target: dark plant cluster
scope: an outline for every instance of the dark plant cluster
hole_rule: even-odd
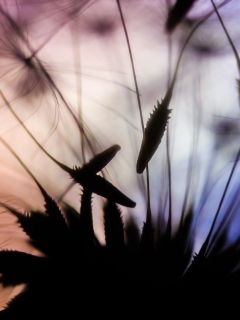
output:
[[[91,317],[132,314],[139,315],[143,312],[153,316],[159,310],[171,314],[167,303],[183,303],[178,312],[184,312],[184,300],[195,305],[204,304],[204,308],[216,308],[220,301],[229,308],[229,299],[238,288],[240,283],[239,256],[239,239],[229,246],[226,239],[227,230],[222,230],[215,241],[206,239],[199,253],[193,255],[193,240],[191,234],[193,219],[192,207],[186,213],[183,221],[172,237],[169,229],[161,230],[160,226],[153,225],[149,219],[144,223],[141,234],[133,220],[129,220],[124,227],[119,207],[116,202],[132,207],[136,204],[110,184],[105,186],[106,180],[102,178],[94,183],[95,169],[99,169],[113,157],[119,146],[112,146],[94,158],[82,168],[72,169],[71,176],[75,182],[82,185],[81,208],[79,213],[69,205],[64,203],[61,209],[36,180],[45,202],[45,212],[31,211],[24,214],[6,205],[2,205],[17,218],[17,222],[29,238],[29,243],[43,254],[38,256],[23,252],[11,250],[4,250],[0,252],[1,283],[6,286],[11,285],[26,284],[24,290],[11,300],[1,314],[1,319],[14,319],[20,316],[26,319],[40,319],[46,315],[52,318],[65,316],[70,319],[77,319],[86,314]],[[104,229],[106,244],[102,245],[96,237],[93,226],[92,197],[92,183],[97,192],[107,198],[103,208],[104,216]]]
[[[240,151],[234,152],[227,178],[223,183],[209,215],[211,219],[203,240],[196,251],[196,231],[205,202],[211,195],[213,185],[219,183],[209,178],[214,169],[214,162],[210,163],[206,181],[200,193],[200,200],[191,194],[194,174],[194,150],[188,164],[186,185],[177,224],[174,219],[172,192],[173,184],[181,186],[180,182],[172,179],[170,127],[174,110],[173,101],[183,55],[188,45],[193,45],[194,33],[204,25],[211,16],[215,15],[233,53],[240,75],[240,61],[236,47],[220,15],[220,9],[235,1],[208,2],[211,11],[204,12],[197,18],[189,18],[189,13],[200,5],[198,0],[178,0],[173,3],[168,2],[164,30],[170,40],[180,27],[192,26],[182,44],[172,76],[170,70],[167,90],[162,100],[157,100],[145,126],[137,76],[127,27],[128,15],[123,12],[125,1],[115,0],[119,19],[106,21],[85,16],[85,29],[98,37],[103,37],[107,42],[120,24],[126,41],[132,73],[134,92],[136,96],[142,131],[142,138],[135,165],[136,174],[146,201],[146,217],[140,228],[131,210],[137,206],[137,202],[127,193],[110,181],[106,173],[120,149],[119,144],[105,145],[104,150],[99,152],[92,134],[84,121],[81,106],[76,113],[61,90],[61,82],[57,81],[53,71],[39,58],[42,47],[54,38],[64,24],[72,23],[73,35],[84,12],[95,5],[90,1],[69,1],[50,4],[35,2],[42,9],[32,15],[36,22],[48,10],[54,17],[54,24],[41,42],[32,44],[23,19],[17,19],[0,3],[1,34],[0,53],[6,60],[1,68],[1,79],[7,77],[10,84],[16,76],[17,91],[13,88],[8,92],[10,99],[0,90],[1,98],[5,107],[24,133],[45,157],[70,179],[70,187],[58,198],[44,186],[1,134],[0,142],[36,185],[44,201],[44,210],[20,209],[1,199],[2,213],[6,212],[15,219],[17,224],[26,236],[29,247],[35,249],[39,254],[4,248],[0,251],[0,280],[3,287],[13,287],[24,284],[24,288],[7,302],[0,312],[0,320],[27,319],[75,319],[99,317],[111,318],[130,317],[139,317],[171,319],[176,316],[204,316],[211,311],[217,316],[225,312],[231,313],[238,309],[234,301],[240,286],[240,233],[235,234],[231,240],[229,235],[238,211],[239,184],[230,190],[238,165]],[[71,168],[49,152],[46,145],[61,123],[61,111],[69,116],[79,136],[78,152],[70,146],[77,164]],[[36,98],[40,101],[46,99],[48,107],[54,101],[54,118],[44,119],[51,122],[47,138],[40,143],[36,132],[28,128],[26,119],[22,120],[13,106],[20,99],[25,99],[26,104],[33,104]],[[164,186],[167,195],[164,204],[159,206],[157,214],[153,214],[150,171],[152,162],[160,147],[164,149],[166,156]],[[101,200],[101,211],[103,215],[103,242],[98,238],[94,224],[95,208],[92,203],[97,195]],[[63,197],[75,185],[80,191],[78,209]],[[226,119],[221,127],[225,136],[235,127],[226,125]],[[214,152],[224,152],[220,141],[216,141]],[[13,60],[16,64],[15,72],[10,68]],[[59,141],[66,143],[60,130]],[[21,6],[27,6],[29,1],[21,0]],[[155,175],[161,169],[160,165],[153,170]],[[76,59],[75,67],[78,81],[78,63]],[[237,79],[236,92],[239,93],[239,79]],[[127,210],[128,214],[124,219],[122,210]],[[60,184],[60,178],[56,178],[56,184]]]

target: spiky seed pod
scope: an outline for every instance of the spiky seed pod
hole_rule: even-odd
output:
[[[83,191],[81,199],[81,205],[80,214],[79,219],[80,217],[80,222],[78,230],[80,232],[81,242],[82,245],[87,248],[91,248],[93,246],[95,237],[93,225],[92,208],[92,192],[87,189],[83,189]]]
[[[105,198],[122,205],[127,207],[131,207],[132,208],[136,206],[136,203],[124,194],[122,192],[101,176],[92,174],[86,174],[80,170],[83,170],[80,168],[71,169],[69,173],[72,178],[84,188],[91,190],[92,193],[95,193]]]
[[[127,207],[135,207],[136,203],[125,195],[108,181],[102,177],[96,174],[98,172],[104,168],[113,158],[120,149],[119,145],[114,145],[102,152],[97,155],[81,168],[76,166],[72,169],[65,165],[57,161],[52,157],[50,158],[65,171],[68,172],[71,177],[74,181],[93,193],[95,193],[112,201]]]
[[[116,154],[121,148],[119,145],[113,145],[102,152],[94,156],[89,162],[84,165],[83,165],[82,169],[86,172],[91,173],[95,173],[95,174],[102,170],[115,156]]]
[[[104,207],[104,219],[105,235],[106,245],[108,249],[117,251],[122,249],[124,246],[124,230],[123,223],[121,215],[121,212],[115,203],[111,201],[107,201]]]
[[[145,169],[148,163],[156,151],[161,141],[166,128],[168,122],[169,116],[172,110],[168,108],[169,103],[172,95],[167,94],[163,101],[162,99],[161,105],[157,100],[157,107],[155,106],[152,114],[150,114],[150,117],[146,125],[146,129],[145,129],[141,146],[137,162],[137,173],[142,173]]]

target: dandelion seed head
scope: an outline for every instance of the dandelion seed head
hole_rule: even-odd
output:
[[[19,29],[18,31],[14,30],[12,26],[3,21],[1,16],[1,25],[2,27],[0,33],[0,55],[1,59],[0,66],[1,66],[0,77],[1,82],[4,87],[8,87],[12,92],[15,98],[24,97],[30,98],[31,95],[39,98],[46,92],[48,87],[44,78],[42,71],[41,71],[37,60],[33,53],[31,52],[23,38],[20,37],[20,33],[25,33]]]

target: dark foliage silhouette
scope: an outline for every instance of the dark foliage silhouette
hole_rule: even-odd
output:
[[[27,319],[40,319],[45,316],[52,317],[60,317],[65,314],[69,319],[78,319],[84,314],[91,316],[97,316],[101,314],[108,316],[117,308],[117,314],[133,313],[137,314],[141,311],[136,309],[135,301],[142,302],[141,312],[157,312],[158,307],[164,310],[164,306],[159,306],[156,300],[161,298],[161,303],[165,304],[171,298],[173,303],[178,301],[183,303],[183,299],[189,299],[193,296],[210,307],[212,303],[211,297],[219,299],[225,296],[225,290],[236,291],[240,283],[239,255],[240,242],[239,238],[232,244],[228,244],[227,237],[227,224],[224,228],[215,231],[218,239],[207,238],[198,254],[193,254],[193,241],[192,237],[193,213],[191,208],[184,214],[185,219],[170,239],[168,230],[160,230],[158,225],[144,224],[140,239],[137,232],[132,231],[138,227],[133,222],[124,224],[121,217],[121,211],[109,195],[103,208],[106,245],[101,245],[95,234],[92,219],[92,190],[83,186],[81,198],[80,213],[65,203],[60,210],[60,206],[55,202],[35,179],[42,193],[45,203],[45,212],[30,212],[22,213],[6,204],[1,205],[17,218],[18,223],[29,238],[29,243],[41,252],[43,256],[37,256],[19,251],[5,250],[0,251],[0,263],[1,281],[4,286],[26,284],[25,289],[8,303],[6,308],[0,312],[1,319],[13,319],[20,317]],[[116,151],[116,145],[97,156],[86,165],[94,171],[104,166],[109,160],[103,160],[103,155],[108,156],[109,150]],[[120,307],[118,302],[121,298],[125,301]],[[162,294],[156,294],[156,288],[160,290]],[[202,292],[202,301],[198,291]]]
[[[195,169],[200,171],[200,167],[194,167],[197,139],[193,143],[193,151],[188,160],[186,185],[183,189],[181,174],[175,181],[172,177],[171,140],[170,129],[175,108],[174,103],[177,79],[184,81],[179,75],[183,55],[197,30],[214,14],[227,40],[237,62],[238,72],[240,64],[237,50],[218,10],[230,1],[221,1],[217,7],[213,0],[209,0],[211,10],[193,23],[192,29],[181,44],[173,74],[169,63],[167,87],[162,99],[158,101],[145,126],[135,65],[126,16],[123,6],[124,1],[115,0],[118,19],[89,18],[84,21],[84,29],[90,34],[107,41],[118,29],[120,24],[129,56],[134,90],[127,86],[129,92],[135,92],[141,124],[142,135],[135,166],[141,191],[145,195],[146,215],[140,227],[131,210],[138,204],[132,198],[131,185],[126,187],[124,192],[106,177],[106,168],[122,148],[118,142],[114,142],[108,148],[106,138],[104,151],[98,152],[98,144],[82,118],[81,108],[75,112],[53,77],[38,56],[39,52],[61,28],[59,20],[63,19],[62,25],[70,24],[75,33],[82,13],[93,5],[91,1],[72,1],[53,4],[56,28],[47,35],[36,50],[32,47],[25,28],[21,28],[5,7],[0,5],[0,16],[2,28],[0,47],[0,55],[22,67],[16,70],[23,76],[11,86],[15,94],[13,100],[31,95],[39,98],[50,92],[60,113],[60,105],[72,121],[67,131],[73,123],[80,137],[77,146],[69,148],[75,156],[73,168],[66,164],[68,158],[61,160],[41,144],[12,106],[0,88],[1,99],[22,130],[43,155],[71,181],[70,187],[79,187],[80,193],[77,208],[63,197],[58,197],[40,182],[13,148],[0,135],[0,142],[20,164],[35,183],[44,201],[43,210],[26,209],[23,205],[17,207],[1,198],[1,215],[6,213],[15,219],[17,225],[26,236],[29,247],[39,254],[34,254],[18,250],[0,248],[0,282],[3,288],[23,285],[23,289],[8,301],[0,313],[0,320],[63,319],[139,317],[170,319],[174,317],[206,316],[213,312],[216,318],[227,311],[229,316],[238,310],[235,298],[240,286],[240,233],[230,239],[230,231],[237,218],[239,202],[239,183],[232,185],[240,158],[240,150],[232,153],[236,156],[230,163],[230,169],[226,181],[219,186],[217,198],[211,194],[219,181],[212,179],[215,156],[223,157],[224,139],[215,142],[215,148],[208,171],[202,182],[203,188],[197,193],[198,184],[193,184]],[[179,1],[171,7],[167,4],[168,12],[164,25],[167,32],[169,49],[171,47],[171,38],[181,23],[189,22],[187,15],[198,1]],[[154,168],[154,175],[165,170],[159,178],[163,186],[159,194],[159,204],[164,197],[164,204],[155,209],[150,200],[156,188],[150,189],[150,170],[153,156],[157,159],[159,149],[166,151],[165,167],[159,165]],[[200,216],[206,202],[210,197],[217,206],[207,207],[209,223],[202,241],[196,251],[196,231],[201,223]],[[97,211],[93,205],[94,197],[101,200],[103,243],[98,237],[94,223],[94,217]],[[183,193],[183,201],[173,208],[172,190],[174,183]],[[237,130],[222,120],[219,130],[225,134]],[[2,78],[11,75],[11,63],[2,70]],[[67,178],[63,175],[55,178],[56,188]],[[76,59],[76,80],[81,76]],[[47,4],[38,2],[37,6],[43,10]],[[179,210],[180,214],[174,221],[174,210]],[[121,206],[126,210],[127,216],[123,214]],[[39,19],[41,10],[35,13]],[[58,124],[56,115],[55,121],[56,129]],[[62,151],[64,145],[60,139]],[[79,157],[78,147],[82,151]]]
[[[168,16],[168,18],[166,24],[166,28],[168,32],[172,32],[185,16],[194,4],[195,0],[177,0],[175,4],[170,10]]]

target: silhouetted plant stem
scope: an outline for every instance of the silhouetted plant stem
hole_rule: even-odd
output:
[[[225,24],[224,24],[219,12],[213,0],[210,0],[218,17],[219,20],[226,35],[229,42],[229,44],[230,44],[235,56],[238,68],[239,75],[240,77],[240,59],[238,53],[234,44],[225,26]]]
[[[234,151],[233,161],[227,168],[227,174],[223,176],[218,169],[218,157],[224,156],[226,141],[211,140],[208,145],[209,129],[200,132],[201,117],[200,104],[195,95],[201,93],[200,87],[194,86],[192,94],[187,86],[189,82],[188,76],[192,61],[188,61],[179,78],[183,89],[173,102],[173,109],[180,107],[181,116],[186,116],[178,132],[182,145],[176,144],[180,159],[174,171],[173,137],[173,123],[167,126],[171,111],[170,106],[181,58],[188,42],[197,58],[206,58],[206,51],[202,52],[197,49],[204,47],[213,59],[215,51],[214,43],[194,47],[199,38],[189,41],[195,31],[214,11],[195,25],[196,18],[190,19],[188,27],[195,26],[184,38],[177,51],[178,55],[173,67],[172,37],[168,36],[168,77],[164,78],[167,83],[164,100],[158,101],[144,128],[140,98],[131,47],[122,10],[120,0],[116,0],[114,9],[119,19],[111,20],[101,12],[92,17],[83,15],[81,31],[87,31],[80,40],[85,38],[88,47],[90,37],[98,49],[99,36],[109,41],[117,28],[125,32],[136,91],[132,90],[137,96],[144,140],[140,160],[136,167],[138,175],[146,169],[146,176],[137,175],[138,187],[146,209],[146,217],[141,234],[138,224],[138,215],[136,221],[128,210],[124,217],[117,204],[132,208],[137,204],[102,177],[100,173],[116,155],[120,148],[118,144],[113,145],[85,162],[89,151],[87,137],[92,138],[83,122],[81,99],[82,64],[78,43],[73,44],[73,61],[76,81],[78,112],[71,108],[80,127],[77,137],[82,139],[81,146],[84,165],[69,167],[52,157],[37,140],[36,130],[30,132],[27,124],[3,94],[10,95],[15,86],[0,91],[4,116],[16,119],[30,140],[35,142],[39,151],[43,151],[42,160],[48,157],[59,167],[69,174],[73,184],[80,184],[81,200],[77,204],[78,209],[73,209],[75,198],[71,204],[56,201],[45,190],[16,153],[4,139],[0,135],[0,145],[5,146],[31,177],[39,188],[44,199],[44,210],[32,211],[26,203],[18,209],[8,204],[12,199],[2,197],[4,203],[0,202],[0,217],[5,219],[5,214],[17,219],[15,225],[23,233],[30,249],[39,252],[36,255],[1,247],[0,254],[0,286],[6,287],[24,285],[24,290],[8,300],[0,312],[0,320],[31,319],[59,319],[65,316],[68,320],[102,317],[108,318],[125,317],[141,318],[145,314],[152,320],[160,313],[167,318],[174,318],[175,309],[168,305],[181,306],[177,309],[179,318],[185,318],[189,310],[198,308],[205,315],[212,311],[218,316],[231,311],[240,285],[240,234],[238,228],[240,195],[240,185],[234,177],[240,157],[240,149]],[[8,59],[12,62],[41,70],[41,79],[50,89],[55,102],[65,106],[64,97],[68,99],[68,95],[62,95],[54,85],[55,79],[36,56],[39,49],[32,51],[29,64],[21,47],[14,45],[15,38],[29,53],[27,33],[35,31],[29,27],[41,16],[42,12],[33,19],[26,21],[26,29],[12,30],[18,26],[15,7],[8,8],[7,1],[1,7],[6,13],[6,20],[0,9],[0,17],[7,25],[6,31],[14,37],[5,43],[6,38],[0,30],[0,57],[5,57],[13,51],[13,59]],[[151,213],[154,189],[150,184],[150,160],[160,144],[164,133],[166,140],[163,151],[163,172],[159,181],[155,166],[153,174],[158,183],[163,185],[159,199],[159,211],[156,218]],[[77,27],[72,20],[79,13],[74,11],[76,1],[51,2],[50,8],[64,10],[63,22],[73,22],[72,27]],[[173,24],[168,31],[173,31],[186,16],[188,10],[183,11],[178,5],[185,5],[195,0],[174,0],[177,4]],[[182,109],[179,102],[184,91],[192,100],[194,109]],[[173,0],[162,0],[153,4],[154,16],[148,18],[154,23],[159,17],[155,5],[164,4],[169,7]],[[155,69],[153,85],[147,85],[143,95],[150,100],[156,85]],[[200,161],[207,159],[211,166],[203,169],[196,159],[199,146],[203,148],[199,156]],[[206,223],[198,225],[203,208],[207,215],[207,234],[203,235]],[[122,1],[124,8],[127,3],[136,4],[145,10],[147,1]],[[105,197],[106,201],[95,207],[94,194]],[[87,62],[96,57],[91,43]],[[95,60],[90,70],[106,72],[106,68],[96,68]],[[73,157],[81,147],[77,138],[76,151],[70,148]],[[190,140],[183,134],[190,123]],[[94,232],[103,231],[103,244]],[[129,190],[135,180],[135,174],[133,181],[126,180]],[[223,134],[233,133],[227,125]],[[98,87],[93,93],[93,99],[98,98]],[[7,65],[4,77],[11,75]],[[7,21],[8,14],[17,24]],[[209,195],[213,195],[212,203],[208,206]],[[100,210],[103,215],[103,220],[98,221]],[[109,137],[103,137],[103,144],[107,143]],[[89,0],[80,0],[78,7]],[[3,78],[4,89],[9,82]],[[70,35],[77,37],[75,28]],[[126,119],[126,125],[131,124],[131,119]],[[10,42],[10,50],[4,51]],[[49,2],[43,1],[45,9]],[[29,101],[38,100],[39,95]],[[218,181],[222,190],[219,194]],[[201,249],[195,251],[201,242]],[[59,176],[55,181],[60,185]],[[160,21],[156,21],[158,31]],[[103,222],[101,230],[98,223]],[[24,5],[32,2],[25,0]],[[229,2],[222,0],[221,4]],[[6,226],[4,221],[1,228]]]
[[[79,45],[80,45],[78,38],[79,37],[78,30],[78,20],[73,20],[72,23],[72,41],[74,50],[73,51],[74,57],[75,71],[76,69],[75,75],[76,73],[76,84],[77,102],[77,106],[79,121],[81,124],[83,121],[83,115],[82,96],[82,92],[81,73],[80,75],[81,67],[81,57]],[[85,150],[85,143],[84,126],[80,132],[81,149],[82,153],[83,161],[84,165],[86,163]]]
[[[146,223],[147,221],[150,225],[152,222],[151,205],[150,198],[150,183],[149,179],[150,181],[149,174],[149,168],[147,165],[146,169],[147,185],[147,208]]]
[[[237,64],[238,69],[239,79],[237,79],[238,90],[239,96],[238,94],[239,102],[239,108],[240,106],[240,60],[239,55],[235,46],[227,30],[219,12],[213,0],[211,0],[211,2],[217,15],[223,29],[226,35],[230,45],[233,51]]]
[[[135,69],[133,57],[131,47],[127,30],[124,18],[121,7],[120,0],[116,0],[118,8],[120,14],[121,20],[123,26],[124,32],[126,38],[129,55],[131,62],[131,66],[134,79],[134,82],[136,90],[137,99],[139,111],[141,123],[143,133],[144,131],[144,123],[143,119],[141,103],[140,99],[140,95],[138,86],[137,82]]]
[[[11,106],[10,104],[1,90],[0,89],[0,94],[2,97],[8,109],[14,117],[17,120],[24,130],[31,138],[37,145],[47,156],[53,160],[53,158],[41,145],[36,139],[33,135],[28,129],[22,121],[14,111]]]
[[[185,41],[180,52],[176,65],[173,77],[169,90],[170,91],[172,92],[175,84],[181,60],[186,47],[189,41],[195,32],[207,19],[211,17],[211,16],[215,11],[216,10],[212,10],[202,19],[196,24],[190,32]],[[218,6],[219,8],[225,5],[232,0],[227,0],[225,1],[224,1]]]
[[[1,137],[0,136],[0,140],[3,145],[7,148],[18,161],[22,166],[25,170],[31,177],[37,185],[42,193],[42,194],[46,192],[45,191],[41,185],[25,164],[23,162],[15,152],[5,140]]]
[[[190,190],[191,188],[192,177],[193,171],[193,160],[192,157],[189,161],[187,173],[186,184],[186,189],[184,195],[183,202],[180,219],[179,225],[179,229],[181,229],[183,224],[185,212],[186,212],[187,204],[188,199]]]
[[[14,111],[11,106],[10,104],[1,90],[0,89],[0,94],[2,97],[5,103],[5,104],[8,108],[11,113],[14,117],[19,123],[24,130],[29,136],[37,145],[40,149],[40,150],[44,152],[47,157],[48,157],[55,163],[60,167],[63,169],[64,169],[64,167],[68,168],[62,164],[50,155],[42,146],[28,129],[22,121]],[[71,184],[69,186],[70,189],[73,185],[72,181]],[[68,188],[67,189],[68,191]]]
[[[19,37],[26,45],[29,50],[32,54],[32,55],[29,59],[35,58],[38,64],[38,66],[48,83],[57,102],[57,99],[56,92],[71,115],[77,126],[82,134],[84,135],[90,149],[93,155],[95,155],[95,151],[93,147],[91,142],[83,129],[83,127],[82,123],[80,124],[79,120],[69,105],[61,92],[55,83],[50,75],[44,67],[42,63],[38,58],[35,51],[24,34],[21,31],[16,22],[12,19],[10,15],[4,11],[1,5],[0,6],[0,13],[5,17]]]
[[[203,246],[204,250],[203,249],[203,254],[206,255],[209,250],[208,250],[210,238],[211,238],[215,225],[220,211],[224,200],[230,183],[235,170],[239,160],[240,156],[240,148],[235,159],[235,160],[228,179],[225,187],[218,207],[212,224],[210,230],[206,239]]]
[[[158,148],[160,144],[168,123],[172,109],[169,109],[169,105],[172,99],[172,95],[176,80],[182,56],[189,41],[192,36],[197,28],[215,11],[213,10],[192,29],[184,43],[179,55],[172,80],[164,97],[161,102],[157,101],[157,108],[155,105],[153,111],[148,121],[145,129],[143,133],[143,137],[137,161],[136,168],[138,174],[143,173],[146,167]]]
[[[167,152],[167,159],[168,179],[168,185],[169,192],[168,190],[169,204],[169,209],[167,227],[166,233],[170,240],[171,239],[171,235],[172,231],[171,232],[172,226],[172,189],[171,182],[172,184],[171,170],[170,151],[170,132],[169,125],[168,123],[167,130],[166,148]],[[171,75],[172,59],[172,46],[171,35],[168,35],[168,57],[169,55],[168,64],[168,73],[167,88],[169,87],[170,83]],[[166,3],[169,11],[170,8],[170,1],[166,0]]]
[[[133,57],[131,47],[127,30],[124,17],[122,11],[120,0],[116,0],[121,19],[122,25],[123,25],[124,33],[126,38],[129,55],[131,63],[131,65],[134,81],[136,92],[137,99],[140,117],[142,130],[142,131],[144,135],[144,123],[143,119],[141,103],[140,99],[140,95],[138,86],[137,81],[135,69]],[[146,220],[150,222],[151,222],[151,216],[150,218],[151,212],[150,199],[150,185],[149,169],[147,168],[146,167],[147,185],[147,213]]]
[[[170,152],[170,148],[169,129],[167,128],[167,161],[168,179],[169,199],[169,207],[168,218],[167,227],[167,231],[166,231],[169,238],[170,240],[171,236],[172,220],[172,182],[171,169]]]

